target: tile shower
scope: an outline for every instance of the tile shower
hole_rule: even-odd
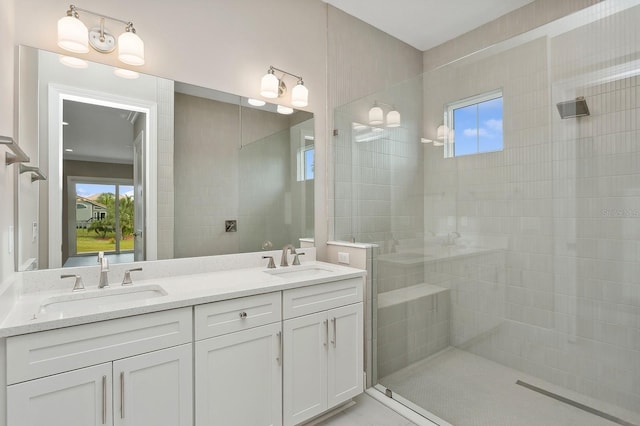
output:
[[[639,1],[601,3],[449,63],[403,83],[337,108],[334,115],[338,136],[334,138],[335,184],[334,238],[374,244],[372,271],[372,365],[368,372],[371,383],[429,417],[455,424],[640,424],[640,62]],[[503,89],[503,151],[445,159],[443,147],[420,143],[421,138],[434,139],[446,104],[495,89]],[[361,128],[375,102],[392,105],[402,114],[402,126],[375,132]],[[584,95],[590,116],[561,119],[556,104]],[[543,420],[536,411],[553,413]]]

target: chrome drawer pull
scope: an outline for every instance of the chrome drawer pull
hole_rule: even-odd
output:
[[[277,361],[279,366],[282,365],[282,349],[283,349],[282,345],[283,341],[282,337],[282,333],[280,330],[277,334],[279,343],[278,344],[278,354]]]
[[[102,402],[102,424],[106,424],[107,410],[107,376],[103,376],[102,379],[102,389],[103,393]]]
[[[334,348],[336,347],[337,342],[336,325],[337,321],[335,317],[331,320],[333,324],[333,340],[330,342],[332,343]]]
[[[125,400],[124,393],[125,395],[124,380],[124,372],[121,372],[120,375],[120,414],[121,418],[125,418],[125,410],[124,406],[125,404]]]
[[[326,330],[325,338],[325,342],[322,344],[326,347],[328,347],[328,339],[329,331],[328,324],[328,320],[324,320],[323,323],[325,326],[325,332]]]

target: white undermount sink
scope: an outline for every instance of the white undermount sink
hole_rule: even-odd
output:
[[[42,302],[39,309],[39,313],[71,313],[78,312],[114,304],[151,299],[158,297],[166,296],[167,292],[159,285],[147,285],[124,287],[108,288],[97,290],[91,290],[72,293],[49,297]]]
[[[334,272],[333,270],[315,265],[303,265],[299,266],[295,266],[285,267],[264,271],[269,274],[289,279],[298,279],[311,278],[328,275]]]

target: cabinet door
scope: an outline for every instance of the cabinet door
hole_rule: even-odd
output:
[[[193,424],[192,373],[192,344],[183,345],[123,359],[113,363],[114,426],[126,425],[133,426],[150,425],[159,426],[189,426]]]
[[[327,364],[328,336],[328,324],[326,311],[283,321],[284,346],[284,368],[283,373],[284,391],[283,396],[284,400],[283,409],[285,426],[297,424],[325,411],[327,407]]]
[[[329,329],[330,342],[328,356],[328,409],[333,407],[363,392],[363,347],[364,343],[363,326],[363,304],[359,303],[334,309],[328,311]]]
[[[196,406],[196,425],[205,426],[217,425],[224,426],[232,425],[277,426],[282,425],[282,343],[281,322],[253,328],[195,342],[195,368],[197,372],[195,380]]]
[[[7,387],[7,417],[8,425],[15,426],[94,426],[110,425],[112,421],[112,367],[110,362],[98,365],[12,385]]]

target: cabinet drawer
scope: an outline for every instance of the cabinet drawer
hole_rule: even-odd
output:
[[[363,301],[363,292],[364,278],[353,278],[350,279],[315,285],[288,290],[283,291],[283,318],[287,319],[318,312],[346,305]]]
[[[217,302],[196,306],[194,318],[195,324],[195,339],[199,340],[276,322],[281,321],[281,292],[270,293]]]
[[[7,383],[12,384],[93,365],[156,350],[191,342],[192,336],[192,316],[190,307],[94,323],[11,337],[7,339],[6,345],[7,365],[12,366],[7,372]]]

